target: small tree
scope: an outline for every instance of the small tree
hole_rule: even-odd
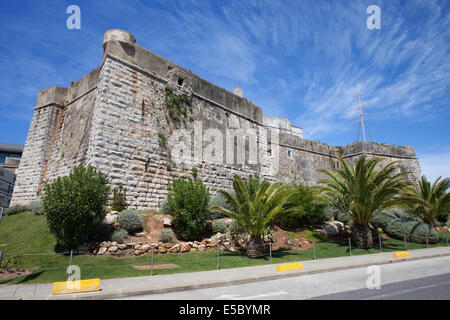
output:
[[[105,206],[106,206],[110,189],[107,176],[91,166],[86,168],[82,164],[74,167],[69,176],[59,177],[54,181],[50,183],[45,183],[42,201],[50,231],[54,234],[57,239],[58,244],[67,249],[74,249],[82,242],[88,239],[95,231],[105,217]]]
[[[206,225],[206,220],[209,213],[209,202],[210,198],[209,191],[204,185],[202,181],[189,179],[187,180],[179,179],[175,179],[172,185],[169,186],[169,194],[167,200],[167,211],[173,216],[172,223],[174,230],[186,240],[196,240],[200,238]]]
[[[113,190],[113,196],[111,208],[114,211],[122,212],[123,210],[127,209],[128,206],[126,200],[126,190],[127,189],[122,186],[118,186],[120,187],[115,187]]]
[[[384,210],[399,204],[399,196],[406,187],[410,184],[405,177],[405,173],[395,173],[398,169],[397,162],[392,162],[377,169],[376,168],[380,161],[378,158],[368,159],[362,155],[357,161],[355,165],[351,166],[341,157],[339,158],[340,168],[333,170],[322,169],[318,171],[330,177],[318,182],[325,184],[321,188],[322,195],[327,203],[344,212],[348,212],[352,222],[352,232],[358,248],[371,248],[373,244],[372,234],[369,225],[376,214]]]
[[[249,233],[250,239],[247,249],[247,255],[251,258],[256,258],[264,256],[264,242],[263,237],[265,229],[276,215],[287,211],[286,204],[287,200],[291,197],[294,191],[293,188],[277,184],[271,184],[267,181],[260,181],[258,177],[251,176],[248,181],[242,180],[239,176],[235,175],[233,181],[234,196],[224,190],[219,191],[227,198],[227,202],[232,206],[233,210],[218,206],[213,206],[211,210],[222,212],[233,219]]]
[[[435,226],[437,220],[441,222],[446,222],[450,208],[450,195],[447,191],[450,187],[450,179],[448,178],[441,180],[441,176],[437,178],[432,185],[425,176],[422,176],[418,188],[410,187],[406,189],[405,193],[401,198],[402,203],[425,223]]]

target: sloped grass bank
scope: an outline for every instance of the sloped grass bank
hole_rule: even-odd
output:
[[[32,274],[7,281],[5,283],[44,283],[67,280],[67,269],[70,259],[70,255],[56,252],[56,240],[50,233],[44,216],[36,216],[27,211],[16,215],[3,217],[0,226],[0,250],[7,255],[16,255],[19,267],[32,271]],[[151,255],[138,257],[118,258],[111,256],[73,255],[72,264],[80,267],[82,279],[98,278],[102,279],[150,275],[150,270],[138,270],[132,266],[141,265],[149,265],[151,261]],[[213,270],[217,268],[217,252],[198,252],[178,254],[154,254],[154,264],[176,264],[180,268],[153,270],[153,275],[162,274]],[[316,257],[320,259],[344,256],[349,256],[348,242],[330,242],[311,231],[306,231],[305,237],[316,240]],[[269,264],[269,252],[264,258],[256,259],[250,259],[243,253],[220,251],[220,269]],[[313,259],[314,255],[313,248],[302,251],[295,251],[289,250],[272,252],[272,264],[309,260]],[[405,250],[403,241],[392,239],[384,239],[383,252]],[[356,255],[380,252],[378,247],[368,250],[352,248],[352,255]],[[407,243],[408,249],[415,249],[426,248],[426,244]],[[446,233],[441,233],[441,246],[446,245]],[[435,248],[439,244],[429,246]]]

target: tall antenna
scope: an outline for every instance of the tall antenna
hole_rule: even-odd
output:
[[[360,111],[360,118],[362,130],[363,136],[363,141],[366,142],[365,131],[364,121],[364,117],[363,113],[361,100],[360,98],[360,94],[358,91],[358,99]]]

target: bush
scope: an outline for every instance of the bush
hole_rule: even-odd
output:
[[[312,188],[300,184],[296,186],[296,192],[291,197],[288,202],[296,205],[296,209],[292,212],[288,212],[276,215],[271,223],[278,225],[282,228],[291,229],[307,225],[313,225],[322,223],[325,221],[323,213],[325,206],[315,201],[314,192]]]
[[[229,228],[231,237],[234,238],[235,238],[240,235],[244,234],[246,232],[244,228],[237,222],[234,220],[233,220],[230,225]]]
[[[375,215],[371,222],[374,227],[377,228],[381,228],[382,230],[386,230],[389,225],[390,224],[394,221],[396,220],[411,221],[419,221],[418,219],[414,218],[407,212],[403,210],[396,208],[390,208],[380,213],[376,214]]]
[[[410,220],[398,219],[393,221],[387,226],[386,231],[387,234],[392,237],[403,241],[405,235],[407,241],[411,242],[420,243],[426,243],[426,239],[425,234],[428,238],[428,243],[437,243],[439,240],[437,231],[431,226],[423,222],[415,220]]]
[[[12,215],[23,212],[28,211],[30,211],[30,207],[26,205],[16,204],[18,205],[15,205],[6,209],[5,212],[8,215]]]
[[[113,227],[110,225],[109,224],[101,223],[101,224],[97,226],[95,231],[94,233],[94,237],[95,239],[103,241],[104,240],[109,240],[109,238],[113,230]]]
[[[140,215],[137,211],[128,209],[123,211],[119,214],[118,221],[120,227],[128,231],[128,233],[132,233],[141,229],[142,227],[142,219]]]
[[[160,207],[159,212],[166,215],[170,215],[168,199],[167,198],[161,203]]]
[[[114,232],[111,239],[116,242],[119,243],[123,243],[126,235],[127,235],[127,231],[122,229],[114,231]]]
[[[113,190],[113,197],[112,201],[111,208],[114,211],[122,212],[123,210],[127,209],[128,206],[126,202],[126,188],[123,188],[123,186],[118,186],[120,187],[115,187]]]
[[[214,221],[213,224],[213,233],[225,233],[227,229],[227,224],[222,221]]]
[[[448,212],[444,212],[440,214],[439,214],[437,218],[437,221],[442,225],[446,225],[448,221],[449,215],[449,213]]]
[[[182,179],[175,179],[172,185],[169,186],[168,205],[168,210],[173,217],[172,222],[174,230],[186,240],[196,240],[200,238],[205,227],[207,218],[209,213],[209,202],[210,198],[208,189],[204,186],[202,181],[197,180],[193,181],[190,177],[187,181]]]
[[[219,206],[229,210],[231,211],[235,210],[233,208],[228,202],[226,198],[222,193],[217,194],[211,198],[211,200],[209,204],[209,219],[213,220],[216,219],[226,218],[227,217],[224,213],[216,211],[212,211],[210,208],[213,206]],[[231,189],[232,190],[227,190],[228,193],[234,197],[235,196],[235,192]]]
[[[29,206],[34,215],[43,215],[44,213],[44,208],[41,201],[37,200],[38,201],[32,201]]]
[[[171,230],[167,229],[164,229],[160,231],[159,236],[159,240],[164,243],[168,243],[171,242],[174,236],[174,234]]]
[[[108,194],[110,190],[107,176],[91,166],[87,167],[80,165],[73,168],[69,176],[59,177],[51,183],[45,183],[42,201],[50,231],[54,234],[57,240],[58,244],[67,249],[74,249],[82,242],[86,240],[92,235],[103,220],[105,216],[105,209],[108,199]]]

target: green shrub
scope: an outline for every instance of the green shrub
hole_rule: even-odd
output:
[[[227,227],[228,227],[227,224],[222,221],[214,221],[213,224],[213,233],[226,233]]]
[[[169,207],[169,203],[167,198],[161,203],[160,207],[159,212],[165,215],[170,215]]]
[[[407,212],[403,210],[396,208],[390,208],[380,213],[376,214],[375,215],[371,222],[372,224],[375,228],[381,228],[382,230],[386,230],[389,224],[396,220],[411,221],[419,221],[418,219],[414,218]]]
[[[112,201],[111,208],[114,211],[122,212],[123,210],[127,209],[128,206],[126,200],[126,190],[127,189],[122,186],[118,186],[120,187],[115,187],[113,190],[113,197]]]
[[[126,235],[127,235],[127,231],[122,229],[114,231],[114,232],[111,239],[116,242],[119,243],[123,243]]]
[[[322,222],[323,221],[329,221],[333,219],[337,221],[341,222],[347,225],[350,225],[352,221],[350,214],[344,212],[330,205],[328,205],[323,209],[321,217]]]
[[[312,188],[300,184],[296,186],[296,192],[289,198],[287,205],[295,205],[296,207],[293,212],[286,212],[276,215],[271,223],[278,225],[282,228],[291,229],[307,225],[313,225],[325,222],[323,212],[325,206],[316,201],[315,202],[314,192]]]
[[[405,235],[407,241],[411,242],[420,243],[426,243],[426,239],[425,234],[428,238],[428,243],[437,243],[439,239],[437,231],[429,225],[423,222],[415,220],[408,220],[398,219],[393,221],[387,226],[386,231],[387,234],[392,237],[403,241]]]
[[[118,222],[121,228],[122,228],[128,231],[128,233],[132,233],[141,229],[142,227],[142,219],[140,215],[137,211],[128,209],[121,212],[118,217]]]
[[[80,165],[73,168],[69,176],[59,177],[54,181],[50,183],[45,183],[42,201],[50,231],[54,234],[57,240],[58,244],[67,249],[74,249],[82,242],[86,240],[92,235],[103,220],[105,216],[105,209],[108,199],[108,194],[110,190],[107,176],[91,166],[87,167]]]
[[[230,225],[229,228],[231,237],[234,238],[235,238],[240,235],[244,234],[246,232],[245,230],[237,221],[233,220]]]
[[[168,204],[168,210],[173,217],[172,222],[174,230],[186,240],[195,240],[200,238],[206,225],[206,220],[209,213],[209,202],[210,198],[208,189],[204,186],[202,181],[189,179],[187,180],[179,179],[175,179],[169,187]]]
[[[215,206],[219,206],[231,211],[235,210],[234,209],[228,202],[226,198],[222,193],[217,194],[211,198],[209,205],[209,219],[213,220],[218,219],[224,218],[228,217],[223,213],[218,211],[213,211],[212,212],[211,207]],[[228,193],[234,197],[236,195],[235,194],[234,190],[227,190]]]
[[[5,212],[8,215],[12,215],[23,212],[28,211],[30,211],[30,207],[26,205],[17,204],[17,205],[12,206],[6,209]]]
[[[174,236],[174,234],[171,230],[167,229],[164,229],[160,231],[159,236],[159,240],[164,243],[168,243],[171,242]]]
[[[113,230],[113,228],[111,225],[103,223],[102,223],[96,227],[94,234],[94,238],[95,238],[102,241],[105,240],[109,240],[109,238]]]
[[[437,221],[442,225],[446,225],[448,221],[449,215],[449,213],[447,212],[443,212],[437,216]]]
[[[323,209],[322,214],[322,219],[326,221],[330,221],[334,219],[336,219],[337,213],[338,215],[338,210],[335,208],[329,205],[328,205]]]
[[[6,272],[11,269],[15,268],[19,266],[19,260],[18,255],[14,254],[12,254],[6,253],[8,254],[3,254],[0,266],[0,273],[5,272]]]
[[[30,208],[33,213],[33,214],[38,215],[43,215],[44,213],[44,208],[41,201],[37,200],[36,201],[32,201],[29,205]]]

